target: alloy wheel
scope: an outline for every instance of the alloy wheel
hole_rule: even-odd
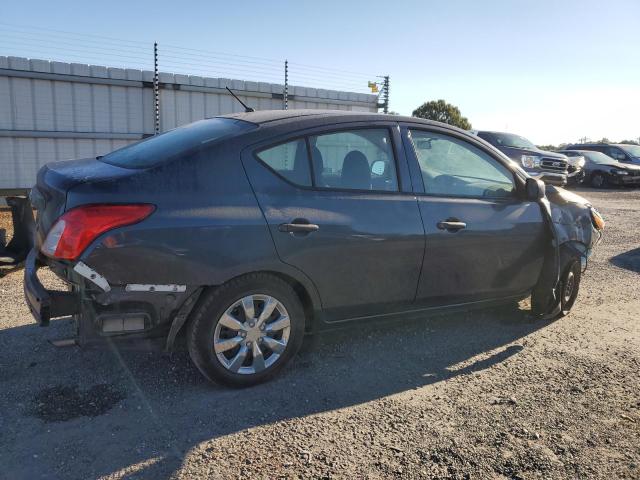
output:
[[[234,373],[247,375],[257,373],[269,368],[278,360],[287,347],[291,328],[290,320],[287,310],[281,302],[272,296],[261,294],[252,294],[239,299],[230,306],[218,320],[214,333],[213,348],[219,362],[228,370]]]
[[[565,304],[569,303],[573,294],[575,286],[575,276],[573,271],[569,271],[566,278],[563,286],[562,295],[563,301]]]

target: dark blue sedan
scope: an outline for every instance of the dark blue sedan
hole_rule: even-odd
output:
[[[603,226],[602,219],[584,199],[534,180],[503,154],[475,136],[451,126],[413,118],[363,113],[300,110],[245,113],[203,120],[126,147],[99,158],[53,163],[42,168],[30,198],[37,212],[36,243],[26,262],[25,296],[37,321],[46,326],[52,318],[73,315],[78,325],[78,344],[144,340],[171,349],[177,336],[184,335],[193,361],[207,378],[234,386],[249,386],[273,376],[297,352],[306,333],[356,320],[403,317],[406,312],[466,309],[510,303],[531,295],[533,314],[551,319],[567,313],[575,301],[582,271]],[[47,291],[38,280],[37,269],[45,264],[70,284],[70,291]]]

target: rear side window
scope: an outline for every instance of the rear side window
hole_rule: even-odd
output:
[[[235,119],[221,118],[213,118],[196,122],[141,141],[112,152],[100,158],[101,161],[120,167],[136,169],[152,167],[166,161],[185,155],[198,148],[208,146],[216,142],[255,128],[254,124]]]
[[[279,175],[292,183],[303,186],[311,186],[311,180],[309,164],[309,158],[305,140],[300,139],[268,148],[257,153],[257,157],[264,163]]]
[[[309,137],[310,141],[316,187],[356,190],[389,191],[398,191],[398,184],[393,149],[388,129],[381,128],[344,131]]]

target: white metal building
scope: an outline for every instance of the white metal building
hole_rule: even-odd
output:
[[[0,190],[30,188],[35,182],[37,170],[47,162],[101,155],[154,133],[155,115],[153,72],[144,70],[114,68],[92,65],[0,56]],[[256,109],[283,109],[283,85],[278,84],[165,73],[159,73],[160,130],[165,131],[187,123],[221,114],[241,111],[242,107],[224,89],[228,86],[247,104]],[[376,112],[378,99],[376,95],[289,86],[288,108],[335,109]]]

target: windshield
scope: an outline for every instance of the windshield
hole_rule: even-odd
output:
[[[634,157],[640,157],[640,145],[636,145],[625,144],[621,145],[617,145],[618,147],[628,154]]]
[[[198,147],[207,145],[227,137],[255,128],[254,124],[235,119],[221,118],[213,118],[196,122],[138,142],[127,146],[99,158],[103,162],[126,168],[147,168],[176,157]]]
[[[617,163],[617,161],[611,157],[600,152],[592,151],[582,151],[581,154],[586,157],[591,161],[598,164],[608,164]]]
[[[492,133],[492,136],[496,145],[500,146],[517,148],[526,149],[532,149],[537,150],[537,147],[531,142],[525,138],[518,135],[505,133]]]

